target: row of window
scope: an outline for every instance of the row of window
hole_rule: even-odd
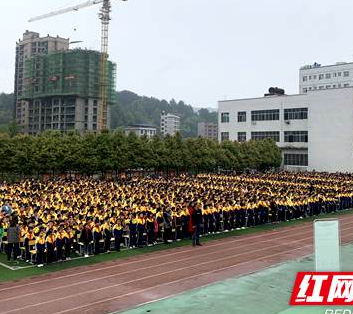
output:
[[[284,109],[284,120],[299,120],[308,119],[308,108],[295,108],[291,109]]]
[[[285,131],[284,134],[284,142],[289,143],[294,143],[292,142],[301,143],[307,143],[308,141],[308,131]]]
[[[280,113],[280,109],[275,109],[271,110],[259,110],[251,111],[251,121],[262,121],[279,120]],[[284,120],[289,120],[308,119],[308,108],[292,108],[288,109],[284,109]],[[247,122],[247,111],[239,111],[237,114],[237,118],[238,122]],[[221,115],[221,123],[230,123],[229,112],[222,112]]]
[[[258,131],[254,132],[251,132],[251,139],[254,140],[258,140],[271,139],[275,141],[275,142],[279,142],[280,140],[280,132],[278,131]]]
[[[332,84],[334,85],[318,86],[320,87],[315,86],[311,87],[304,87],[303,89],[303,93],[307,93],[308,91],[320,89],[318,90],[321,90],[335,88],[341,88],[343,84]],[[344,83],[343,86],[345,88],[350,87],[350,84],[348,83]]]
[[[308,131],[285,131],[284,134],[284,142],[287,143],[307,143],[308,141]],[[251,132],[251,139],[254,140],[258,140],[271,139],[275,141],[276,142],[280,142],[280,132],[278,131],[253,131],[255,132]],[[246,132],[238,132],[237,135],[237,141],[239,142],[243,142],[247,141]],[[229,132],[221,132],[221,139],[222,141],[227,140],[229,140]]]
[[[289,166],[308,166],[308,154],[302,153],[296,153],[292,154],[286,153],[284,155],[284,165]]]
[[[323,74],[315,75],[306,75],[302,77],[302,81],[304,82],[318,79],[318,80],[329,79],[343,76],[344,77],[348,77],[350,76],[350,72],[348,71],[343,71],[343,73],[341,72],[336,72]]]
[[[275,120],[279,120],[279,109],[276,109],[272,110],[259,110],[251,111],[251,121],[266,121]]]

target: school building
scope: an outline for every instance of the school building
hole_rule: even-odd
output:
[[[281,149],[283,157],[282,166],[286,170],[303,171],[353,172],[353,87],[321,90],[314,90],[304,94],[288,95],[273,92],[262,97],[255,98],[219,101],[218,106],[218,121],[219,128],[218,137],[220,141],[228,139],[234,141],[258,140],[268,138],[273,139]]]

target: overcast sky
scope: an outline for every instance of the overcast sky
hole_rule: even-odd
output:
[[[113,9],[110,36],[110,58],[118,64],[117,83],[117,90],[127,89],[142,95],[158,97],[158,98],[182,100],[196,107],[216,107],[218,100],[260,96],[271,86],[284,87],[287,93],[298,93],[298,71],[300,66],[316,62],[324,64],[353,60],[353,0],[157,0],[130,0],[126,2],[113,0]],[[97,15],[100,4],[79,11],[32,23],[26,22],[30,17],[80,3],[87,0],[0,0],[1,47],[0,52],[0,91],[13,92],[13,87],[15,43],[26,29],[39,32],[43,35],[50,34],[83,41],[80,46],[100,50],[100,22]]]

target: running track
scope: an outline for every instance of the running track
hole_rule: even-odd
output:
[[[312,253],[313,245],[313,232],[312,223],[305,223],[295,226],[244,236],[230,238],[208,242],[202,247],[181,247],[95,265],[76,268],[38,277],[0,285],[0,314],[18,313],[35,314],[59,314],[66,313],[105,314],[123,310],[148,302],[174,295],[178,293],[228,278],[243,275],[290,260],[302,257]],[[348,214],[340,217],[341,223],[341,240],[343,244],[353,241],[353,214]]]

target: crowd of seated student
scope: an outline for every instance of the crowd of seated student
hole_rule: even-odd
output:
[[[0,233],[3,243],[0,247],[9,247],[7,239],[7,230],[14,219],[20,228],[19,241],[21,251],[17,252],[26,262],[34,262],[39,265],[70,259],[73,251],[81,252],[84,256],[115,250],[119,251],[122,244],[131,248],[154,245],[160,241],[167,243],[189,237],[192,230],[190,223],[190,212],[198,205],[202,210],[202,222],[201,235],[255,226],[260,224],[274,223],[352,208],[353,186],[353,176],[346,174],[333,174],[311,173],[300,174],[284,173],[267,173],[262,174],[225,176],[205,174],[196,176],[183,176],[172,178],[135,178],[120,181],[104,180],[95,180],[91,178],[61,179],[44,182],[32,180],[26,180],[16,184],[0,183],[0,207],[7,207],[0,214]]]

